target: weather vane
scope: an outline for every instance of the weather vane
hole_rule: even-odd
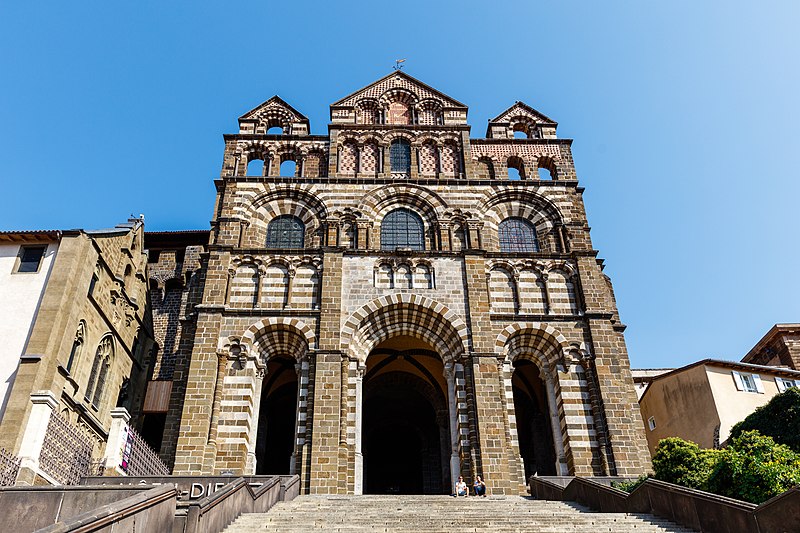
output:
[[[401,64],[406,61],[405,57],[404,59],[397,59],[395,62],[395,66],[392,68],[397,71],[402,70],[402,69],[404,65]]]

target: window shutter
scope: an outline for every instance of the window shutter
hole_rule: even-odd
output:
[[[764,390],[762,382],[760,375],[756,374],[752,375],[755,385],[756,389],[758,393],[763,394]]]
[[[744,390],[744,386],[741,377],[740,373],[736,371],[732,371],[732,374],[736,387],[737,390],[742,391]]]
[[[780,394],[786,390],[786,383],[783,378],[779,377],[775,379],[778,390]]]

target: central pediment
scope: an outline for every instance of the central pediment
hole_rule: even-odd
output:
[[[407,93],[418,102],[429,100],[435,101],[444,108],[468,109],[466,105],[435,89],[415,78],[401,71],[396,71],[372,83],[334,103],[331,107],[351,107],[363,100],[371,100],[380,101],[393,93],[402,92]]]

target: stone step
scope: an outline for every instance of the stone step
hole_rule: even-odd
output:
[[[507,533],[514,532],[537,533],[578,532],[686,532],[693,531],[652,516],[617,513],[596,513],[573,503],[541,501],[524,497],[454,498],[446,496],[301,496],[290,502],[280,502],[268,513],[244,514],[225,529],[225,533],[275,532],[296,533],[315,531],[350,533],[368,532],[459,533]]]

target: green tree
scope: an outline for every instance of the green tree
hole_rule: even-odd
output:
[[[760,407],[740,422],[733,426],[730,435],[732,439],[740,436],[743,432],[755,430],[764,435],[772,437],[777,443],[786,445],[796,452],[800,452],[800,389],[793,387],[775,396],[766,404]]]
[[[721,452],[707,480],[706,490],[722,495],[758,504],[795,486],[800,482],[800,454],[794,452],[787,446],[778,444],[770,437],[761,435],[756,431],[745,431],[735,438],[729,448]]]
[[[684,486],[689,488],[704,489],[709,476],[721,455],[720,450],[702,449],[693,442],[674,437],[660,440],[653,458],[654,477],[660,480]]]

